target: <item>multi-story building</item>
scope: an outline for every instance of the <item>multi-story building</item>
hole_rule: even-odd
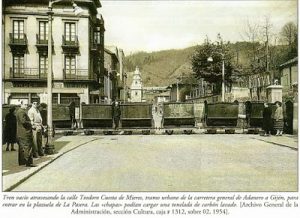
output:
[[[48,61],[48,40],[52,40],[53,60],[53,103],[62,104],[67,104],[73,101],[78,105],[83,102],[87,103],[97,103],[99,100],[99,93],[101,78],[103,78],[104,50],[104,21],[97,9],[101,7],[100,0],[75,0],[74,2],[83,10],[80,16],[75,16],[72,6],[72,1],[68,0],[63,0],[53,4],[52,35],[50,38],[48,31],[48,0],[13,0],[15,1],[3,0],[3,41],[3,72],[2,76],[4,87],[4,92],[3,99],[4,103],[13,104],[21,100],[29,102],[36,101],[47,103],[47,83]],[[98,94],[92,94],[98,90]]]
[[[101,91],[101,95],[104,102],[105,103],[110,103],[114,100],[118,99],[117,89],[118,91],[117,85],[117,81],[118,81],[117,77],[119,73],[119,67],[118,50],[116,47],[112,46],[106,46],[104,50],[104,82],[103,91]]]

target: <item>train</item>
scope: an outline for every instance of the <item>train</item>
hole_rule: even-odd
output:
[[[225,102],[210,103],[176,102],[165,102],[159,105],[147,103],[126,103],[120,104],[121,115],[120,120],[120,129],[143,129],[145,134],[150,132],[145,130],[162,129],[168,134],[173,134],[173,129],[182,129],[184,133],[189,134],[193,133],[193,128],[200,126],[209,133],[215,133],[219,130],[225,130],[225,133],[234,133],[236,129],[248,129],[248,133],[253,133],[257,134],[261,130],[263,122],[263,102],[256,101],[238,102],[236,101],[231,103]],[[57,129],[71,129],[77,127],[83,129],[105,129],[110,132],[115,126],[112,113],[113,107],[111,104],[88,104],[82,103],[78,109],[72,104],[54,104],[52,108],[53,125]],[[2,105],[2,117],[3,125],[5,116],[8,112],[10,105]],[[275,104],[270,104],[273,114],[276,108]]]

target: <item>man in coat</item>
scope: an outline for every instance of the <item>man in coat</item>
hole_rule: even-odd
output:
[[[19,154],[18,159],[19,165],[25,165],[29,167],[36,167],[33,164],[32,150],[33,146],[33,138],[32,127],[31,122],[26,112],[27,107],[27,103],[25,103],[21,101],[20,109],[18,110],[16,114],[17,124],[17,139],[19,146]]]
[[[37,158],[39,154],[39,156],[44,156],[44,154],[42,146],[42,131],[43,127],[42,122],[42,117],[40,112],[37,106],[37,102],[33,102],[31,107],[28,112],[28,115],[31,121],[33,136],[34,147],[33,148],[33,157]]]
[[[121,115],[121,111],[119,103],[117,101],[115,102],[114,102],[112,106],[113,108],[113,117],[115,128],[116,129],[118,129]]]

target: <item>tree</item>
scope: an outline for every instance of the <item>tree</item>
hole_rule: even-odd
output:
[[[283,43],[285,43],[291,47],[295,40],[295,37],[297,37],[297,26],[292,22],[287,22],[282,28],[280,34],[281,38]]]
[[[194,54],[191,59],[192,64],[192,68],[197,78],[202,78],[207,82],[216,84],[216,88],[215,93],[220,93],[221,89],[222,79],[222,60],[224,54],[225,66],[225,80],[227,84],[231,84],[231,77],[233,70],[232,64],[231,63],[232,55],[229,50],[229,44],[224,44],[222,39],[220,35],[218,35],[219,40],[216,44],[212,43],[207,39],[204,44],[197,47]],[[212,57],[213,62],[209,62],[207,58]]]
[[[289,46],[289,51],[286,59],[288,60],[297,56],[298,48],[298,32],[296,24],[292,22],[287,22],[282,28],[280,34],[281,37],[281,41]]]

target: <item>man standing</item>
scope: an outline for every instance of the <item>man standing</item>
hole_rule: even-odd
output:
[[[43,129],[42,122],[42,117],[37,107],[37,102],[33,102],[32,107],[29,109],[28,114],[29,117],[31,122],[33,135],[33,140],[34,144],[33,149],[33,157],[44,156],[44,154],[42,146],[42,127]]]
[[[116,126],[114,126],[116,130],[118,129],[120,120],[121,112],[120,106],[118,102],[116,100],[115,104],[114,102],[112,106],[113,108],[113,115],[114,125]]]
[[[17,139],[19,146],[19,152],[18,159],[19,165],[25,165],[29,167],[35,167],[35,165],[33,165],[33,159],[32,155],[33,141],[32,127],[31,122],[26,112],[27,106],[27,104],[22,101],[21,102],[20,109],[18,110],[16,114],[17,124]]]

